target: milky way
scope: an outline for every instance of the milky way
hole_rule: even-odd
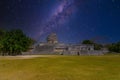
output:
[[[15,29],[20,29],[28,36],[29,36],[33,38],[37,41],[45,41],[45,37],[52,32],[54,32],[58,35],[59,41],[69,43],[73,42],[74,43],[79,42],[86,39],[93,39],[96,37],[105,37],[109,38],[105,41],[110,42],[115,42],[119,40],[120,40],[120,36],[117,34],[120,34],[120,0],[0,0],[0,28],[8,30]]]
[[[76,9],[75,0],[62,0],[58,1],[59,4],[52,13],[50,18],[46,20],[48,21],[44,22],[45,23],[41,26],[40,27],[40,31],[38,36],[40,36],[44,34],[45,33],[52,31],[52,29],[59,28],[57,27],[62,27],[63,24],[69,20],[69,19],[72,15],[73,14],[74,14]]]

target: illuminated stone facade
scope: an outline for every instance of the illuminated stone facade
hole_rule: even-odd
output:
[[[53,33],[49,35],[48,34],[47,40],[46,38],[47,42],[42,42],[37,45],[33,51],[34,54],[52,54],[67,55],[101,55],[104,53],[101,51],[96,51],[94,50],[94,46],[92,45],[78,44],[69,44],[59,43],[57,37],[58,36],[54,33]]]

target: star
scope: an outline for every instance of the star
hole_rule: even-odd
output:
[[[119,25],[120,17],[120,0],[0,0],[0,28],[3,27],[8,30],[11,29],[16,29],[14,28],[22,29],[26,35],[31,35],[32,38],[34,38],[39,41],[39,38],[44,39],[45,36],[52,32],[58,33],[58,34],[61,38],[62,42],[67,41],[78,41],[83,40],[87,38],[91,38],[93,36],[102,35],[106,35],[107,37],[111,37],[114,39],[110,41],[116,41],[120,39],[120,36],[117,35],[120,34],[120,23]],[[77,38],[71,38],[75,36]],[[66,36],[69,36],[69,39],[68,37]]]

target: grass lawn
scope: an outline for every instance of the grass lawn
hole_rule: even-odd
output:
[[[0,80],[120,80],[120,56],[108,55],[104,56],[46,56],[42,57],[28,58],[27,59],[23,58],[24,59],[18,58],[19,59],[15,58],[11,57],[12,58],[0,57]]]

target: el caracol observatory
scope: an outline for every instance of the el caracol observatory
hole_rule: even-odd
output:
[[[34,48],[33,53],[36,54],[54,54],[69,55],[103,55],[104,51],[98,51],[94,50],[94,45],[84,44],[79,44],[81,43],[77,44],[69,44],[61,43],[58,41],[58,37],[57,37],[56,33],[53,33],[49,34],[46,38],[46,42],[41,42]]]
[[[58,43],[57,35],[54,33],[50,33],[52,34],[48,35],[47,39],[47,43],[51,44],[55,44]]]

